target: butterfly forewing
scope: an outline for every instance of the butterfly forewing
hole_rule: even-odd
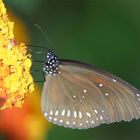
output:
[[[140,117],[140,92],[133,87],[122,80],[113,75],[109,73],[99,69],[93,66],[91,66],[77,62],[67,61],[62,60],[59,69],[60,73],[54,76],[50,76],[46,75],[46,81],[44,84],[42,99],[42,110],[46,118],[50,121],[56,124],[71,128],[77,128],[81,129],[92,128],[104,123],[108,124],[114,122],[118,122],[122,120],[129,121],[135,118],[136,119]]]

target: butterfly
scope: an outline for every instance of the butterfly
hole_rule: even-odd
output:
[[[127,121],[140,118],[140,91],[121,79],[108,72],[105,71],[92,65],[91,65],[76,61],[59,59],[52,50],[48,52],[45,57],[43,65],[43,70],[45,74],[45,80],[42,92],[41,107],[45,118],[49,121],[55,124],[69,128],[78,129],[84,129],[93,128],[98,126],[102,124],[109,124],[114,122]]]

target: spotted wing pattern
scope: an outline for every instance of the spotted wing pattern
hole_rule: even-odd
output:
[[[92,66],[87,65],[76,62],[68,61],[62,61],[59,67],[59,74],[55,76],[46,76],[46,81],[44,85],[42,96],[42,111],[44,115],[49,121],[54,123],[65,127],[83,129],[92,128],[104,123],[109,124],[109,123],[118,122],[123,120],[125,121],[129,121],[133,119],[138,119],[140,116],[140,91],[136,89],[132,86],[120,79],[113,75],[109,73]]]

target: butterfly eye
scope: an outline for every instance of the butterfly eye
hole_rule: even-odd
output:
[[[119,78],[94,66],[92,66],[78,62],[58,59],[54,52],[50,52],[47,56],[44,65],[44,70],[46,74],[45,78],[46,80],[43,87],[42,98],[42,111],[46,119],[54,123],[65,127],[83,129],[92,128],[105,123],[108,124],[114,122],[118,122],[123,120],[125,121],[129,121],[133,119],[138,119],[140,116],[140,91],[136,89],[132,86]]]

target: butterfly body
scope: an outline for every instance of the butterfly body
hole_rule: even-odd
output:
[[[54,123],[65,127],[83,129],[92,128],[104,123],[109,124],[109,123],[118,122],[123,120],[125,121],[129,121],[133,119],[138,119],[140,116],[140,91],[135,88],[126,82],[115,76],[101,69],[94,66],[79,62],[75,61],[59,59],[53,52],[48,52],[45,60],[43,66],[44,66],[43,70],[44,70],[46,74],[45,78],[46,80],[44,84],[42,95],[42,111],[44,115],[49,121]]]

